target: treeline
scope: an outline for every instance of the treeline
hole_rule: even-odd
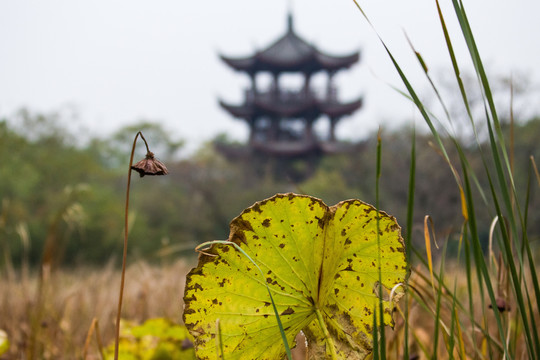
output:
[[[375,205],[376,200],[377,134],[370,135],[358,145],[356,152],[323,158],[313,175],[306,180],[296,183],[285,177],[275,176],[275,169],[255,171],[253,164],[229,161],[216,151],[212,143],[204,144],[192,157],[181,159],[177,156],[183,145],[158,124],[145,122],[124,128],[105,139],[97,138],[87,139],[83,145],[77,144],[77,136],[66,131],[62,119],[23,111],[14,119],[0,120],[0,250],[3,254],[0,264],[10,266],[47,264],[69,266],[83,263],[102,264],[121,255],[123,223],[123,206],[125,198],[127,169],[131,144],[137,131],[142,130],[151,150],[168,166],[169,176],[140,178],[133,174],[130,209],[130,257],[161,261],[171,257],[194,256],[193,248],[199,243],[228,237],[228,222],[253,203],[279,192],[294,192],[321,197],[329,206],[347,198],[358,198]],[[380,208],[395,216],[403,228],[406,222],[412,142],[416,143],[413,243],[422,246],[424,217],[429,214],[434,221],[439,239],[456,237],[463,222],[460,194],[448,165],[432,144],[433,140],[429,134],[413,133],[407,126],[395,131],[381,132],[382,146],[381,175],[379,185]],[[539,158],[540,118],[514,126],[512,137],[508,128],[508,145],[512,145],[512,164],[517,182],[516,187],[530,187],[529,196],[521,202],[529,207],[520,209],[526,216],[530,233],[537,238],[540,233],[540,215],[536,181],[530,157]],[[464,147],[470,160],[471,172],[482,174],[481,167],[492,165],[483,163],[480,155],[483,149],[472,142]],[[477,177],[477,206],[490,202],[488,178]],[[478,210],[483,232],[481,236],[487,241],[489,225],[493,217],[487,206]],[[144,145],[139,143],[136,158],[144,158]],[[459,166],[457,154],[449,155]]]

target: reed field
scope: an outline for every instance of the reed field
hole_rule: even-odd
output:
[[[0,315],[3,329],[10,335],[11,349],[1,359],[101,359],[99,346],[110,346],[114,340],[114,329],[120,273],[111,266],[98,270],[94,268],[58,271],[52,274],[44,274],[41,284],[37,274],[19,274],[1,279]],[[502,359],[502,345],[499,339],[495,317],[488,304],[483,303],[477,298],[478,288],[473,284],[473,308],[469,307],[469,285],[465,269],[453,263],[446,263],[444,267],[444,283],[446,290],[433,291],[428,271],[420,266],[414,269],[409,283],[416,289],[406,304],[400,304],[400,313],[395,314],[396,323],[395,328],[386,330],[387,344],[386,357],[390,359],[403,359],[405,324],[402,313],[407,305],[409,318],[408,349],[410,358],[429,359],[436,353],[440,359],[450,358],[448,350],[451,337],[448,333],[454,321],[454,358]],[[194,263],[179,262],[158,266],[139,262],[128,267],[123,312],[123,317],[139,323],[151,318],[164,317],[181,324],[183,306],[182,297],[185,276]],[[511,333],[520,327],[513,300],[507,293],[507,280],[502,279],[501,297],[507,301],[509,310],[502,313],[501,319],[517,359],[529,358],[523,332]],[[293,349],[293,359],[305,359],[305,349],[300,342],[299,349]],[[95,318],[97,320],[100,340],[94,330],[87,345],[87,337]],[[434,341],[434,332],[437,325],[440,338],[438,342]],[[540,321],[537,311],[531,323]],[[475,323],[471,322],[470,313],[475,314]],[[456,328],[457,320],[460,324],[460,336]],[[457,310],[454,301],[464,307]],[[489,347],[487,339],[493,342]],[[488,346],[492,352],[487,354]]]
[[[111,266],[106,266],[100,269],[92,268],[81,268],[51,272],[44,271],[41,275],[25,272],[2,277],[2,286],[0,306],[2,328],[10,335],[11,349],[2,359],[75,359],[82,358],[86,338],[94,319],[97,319],[101,339],[103,346],[109,345],[114,338],[114,330],[120,273]],[[181,323],[184,279],[190,265],[180,261],[166,266],[152,266],[142,262],[130,266],[127,272],[128,282],[126,289],[123,311],[123,317],[139,323],[149,318],[164,317]],[[99,359],[99,349],[96,337],[92,337],[87,359]]]

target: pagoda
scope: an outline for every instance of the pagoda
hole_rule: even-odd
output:
[[[349,68],[359,60],[359,51],[343,56],[334,56],[320,50],[297,35],[294,29],[292,15],[288,14],[287,32],[265,49],[245,57],[231,57],[220,55],[221,60],[235,70],[247,74],[251,81],[250,88],[245,90],[243,104],[232,104],[219,100],[220,106],[233,116],[246,122],[250,129],[247,149],[237,149],[237,153],[255,152],[275,157],[304,157],[308,155],[341,152],[345,146],[337,141],[335,131],[338,122],[344,117],[352,114],[362,106],[362,97],[349,102],[339,102],[333,77],[341,70]],[[281,79],[289,74],[301,75],[301,85],[296,89],[286,88],[282,83]],[[325,72],[326,83],[323,89],[315,89],[311,83],[313,76],[320,72]],[[329,121],[326,134],[315,133],[314,124],[325,118]],[[262,73],[270,74],[270,85],[263,90],[257,80]],[[221,148],[228,154],[235,152],[232,148]]]

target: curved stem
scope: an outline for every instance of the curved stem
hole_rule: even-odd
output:
[[[327,328],[323,317],[319,309],[315,307],[315,313],[316,313],[319,324],[324,335],[327,346],[327,350],[329,347],[330,353],[330,359],[335,360],[339,359],[338,358],[336,351],[335,345]]]
[[[148,146],[140,130],[136,135],[133,142],[130,158],[127,182],[126,198],[125,205],[124,228],[124,235],[123,254],[122,265],[121,280],[117,313],[116,324],[115,349],[114,359],[118,360],[120,330],[121,308],[122,310],[123,293],[125,281],[125,275],[127,254],[128,236],[128,216],[129,200],[131,177],[131,166],[133,165],[133,161],[137,138],[140,136],[144,141],[148,152]]]
[[[147,142],[142,133],[142,132],[139,131],[137,135],[139,135],[142,139],[144,142],[146,147],[147,153],[150,153],[149,147]],[[133,156],[133,151],[132,153],[132,158]],[[136,142],[136,137],[135,140]],[[133,149],[134,151],[134,146]]]

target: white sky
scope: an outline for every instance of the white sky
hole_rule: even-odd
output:
[[[297,33],[323,50],[336,54],[345,54],[358,49],[362,51],[361,62],[350,70],[341,72],[336,80],[342,100],[349,100],[360,94],[365,94],[364,108],[351,117],[344,119],[338,128],[340,138],[357,138],[382,124],[386,126],[415,117],[413,107],[385,83],[400,85],[400,81],[373,30],[369,27],[352,0],[280,0],[268,1],[244,0],[210,1],[162,0],[0,0],[0,117],[10,116],[23,107],[42,112],[74,110],[79,119],[77,125],[90,134],[103,135],[142,118],[159,121],[174,134],[187,140],[191,149],[220,132],[227,132],[232,138],[245,139],[247,127],[220,109],[217,100],[218,96],[230,102],[240,102],[243,89],[248,83],[247,77],[235,72],[219,60],[218,51],[233,57],[247,55],[268,45],[285,32],[287,8],[292,8]],[[540,44],[540,0],[464,0],[481,53],[491,73],[507,76],[517,72],[525,73],[535,84],[539,84]],[[403,34],[404,29],[432,71],[451,70],[433,0],[371,0],[360,1],[383,38],[413,79],[421,79],[420,72]],[[457,28],[449,0],[441,0],[449,26],[457,34]],[[470,67],[461,38],[456,36],[458,53]],[[418,89],[427,89],[427,85],[421,82]]]

